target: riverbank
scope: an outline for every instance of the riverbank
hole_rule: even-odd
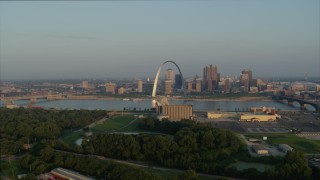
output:
[[[188,97],[168,97],[168,100],[173,100],[200,101],[241,101],[245,102],[256,101],[271,101],[273,100],[269,97],[241,97],[233,98],[235,97],[227,98],[206,98],[198,97],[200,98]],[[69,100],[124,100],[124,99],[128,100],[135,101],[135,99],[144,100],[150,100],[154,98],[150,97],[144,97],[142,96],[138,98],[131,98],[129,99],[124,96],[124,97],[96,96],[70,96],[66,98]]]

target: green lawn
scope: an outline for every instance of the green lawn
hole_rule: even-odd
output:
[[[121,116],[121,115],[119,116],[115,116],[108,119],[102,124],[97,125],[90,130],[94,133],[111,132],[118,132],[119,129],[121,130],[122,133],[124,128],[123,127],[127,125],[132,121],[135,119],[133,115],[125,115]],[[128,127],[130,126],[126,127],[126,128],[130,128]],[[120,129],[120,128],[123,128],[123,129]]]
[[[69,145],[70,147],[75,146],[75,141],[79,139],[79,137],[80,139],[83,132],[81,131],[70,131],[66,133],[63,134],[65,135],[62,135],[61,140]]]
[[[312,140],[297,136],[293,134],[251,134],[245,136],[259,139],[262,139],[263,136],[267,136],[267,138],[268,138],[266,142],[270,144],[276,145],[281,144],[287,144],[294,148],[294,149],[302,151],[305,153],[320,153],[320,140]]]

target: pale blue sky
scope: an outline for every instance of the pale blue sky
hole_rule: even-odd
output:
[[[238,0],[172,1],[166,1],[76,1],[62,2],[58,1],[22,2],[0,2],[0,35],[1,79],[85,78],[107,78],[154,77],[160,63],[167,60],[173,60],[179,65],[185,77],[197,75],[202,76],[202,70],[205,65],[216,64],[221,75],[238,76],[242,69],[252,68],[254,76],[267,76],[271,77],[288,76],[304,76],[305,72],[310,76],[320,76],[319,0]],[[173,67],[166,64],[165,68]]]

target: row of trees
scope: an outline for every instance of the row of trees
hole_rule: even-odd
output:
[[[162,178],[156,175],[154,175],[142,169],[140,169],[129,166],[111,162],[109,161],[100,160],[94,157],[86,156],[63,152],[59,152],[55,150],[48,146],[46,146],[39,151],[26,154],[20,159],[20,164],[22,168],[27,169],[33,174],[38,174],[46,172],[57,167],[61,167],[74,170],[84,175],[90,176],[99,179],[152,179],[156,180]],[[29,175],[30,177],[34,177],[33,175]]]
[[[105,111],[74,110],[70,111],[65,110],[59,111],[36,109],[24,109],[26,108],[10,109],[0,108],[0,133],[1,131],[0,140],[0,154],[15,154],[19,152],[22,148],[24,143],[31,143],[38,142],[42,140],[53,140],[59,138],[63,130],[68,129],[82,128],[84,126],[93,122],[97,119],[102,117],[106,115]]]
[[[108,157],[128,160],[151,161],[168,167],[188,169],[195,169],[203,171],[209,171],[209,164],[220,159],[226,158],[239,151],[243,147],[238,137],[232,132],[220,129],[216,129],[203,124],[198,124],[191,121],[175,122],[154,120],[154,124],[157,124],[165,130],[171,129],[172,136],[168,135],[134,135],[112,134],[104,134],[94,135],[83,141],[82,146],[85,153],[101,155]]]

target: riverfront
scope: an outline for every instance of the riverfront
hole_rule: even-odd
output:
[[[146,110],[150,109],[151,105],[151,99],[144,99],[137,101],[125,101],[121,99],[100,99],[92,100],[88,99],[82,100],[69,100],[58,100],[52,101],[40,100],[32,104],[32,106],[38,106],[48,109],[54,108],[55,109],[85,109],[92,110],[96,109],[107,110]],[[299,105],[295,104],[292,106],[273,101],[247,101],[236,99],[238,100],[188,100],[172,99],[168,101],[172,104],[188,104],[193,105],[193,110],[204,111],[212,111],[216,110],[227,111],[244,111],[251,107],[271,106],[277,109],[286,110],[299,110]],[[27,100],[19,100],[14,103],[20,106],[27,106],[30,102]],[[3,106],[3,104],[0,105]]]

